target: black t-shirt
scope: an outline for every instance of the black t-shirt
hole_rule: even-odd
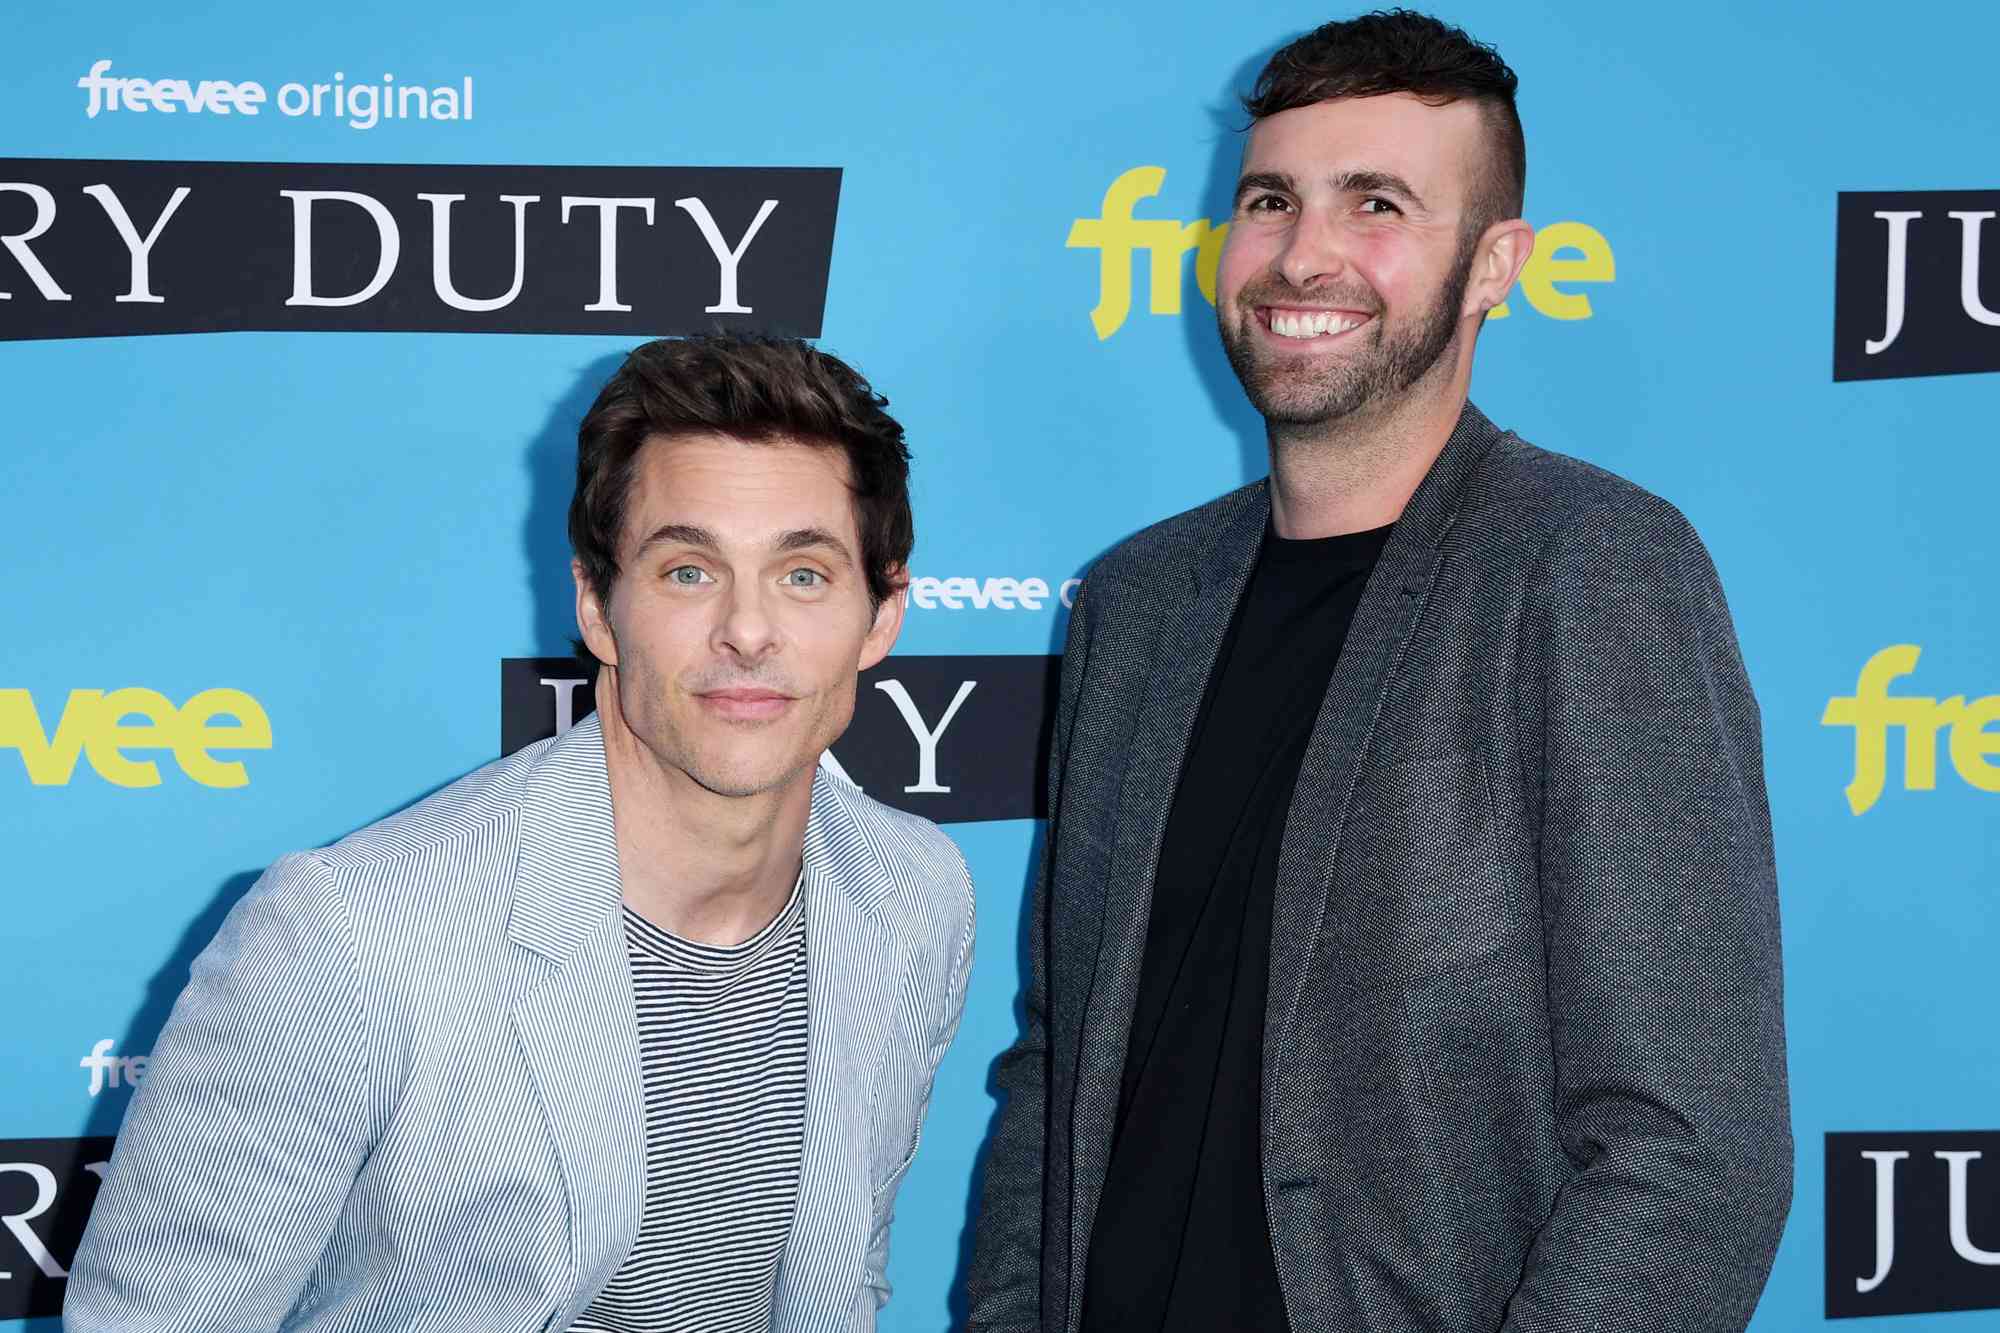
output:
[[[1092,1230],[1082,1323],[1085,1333],[1285,1330],[1287,1326],[1262,1193],[1260,1130],[1263,1040],[1274,887],[1284,825],[1309,737],[1364,584],[1391,531],[1385,528],[1321,539],[1285,541],[1269,531],[1209,683],[1164,834],[1106,1184]]]

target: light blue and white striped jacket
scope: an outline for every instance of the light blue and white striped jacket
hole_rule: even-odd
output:
[[[329,848],[283,858],[266,873],[195,964],[124,1126],[70,1280],[64,1328],[74,1330],[458,1330],[479,1333],[567,1328],[619,1266],[633,1243],[643,1206],[643,1122],[635,1014],[621,928],[621,894],[601,731],[593,717]],[[797,1216],[777,1275],[774,1330],[869,1330],[889,1291],[884,1274],[894,1193],[914,1153],[935,1069],[960,1019],[974,931],[970,878],[955,847],[932,823],[882,806],[823,772],[816,777],[803,854],[810,1011],[807,1114]]]

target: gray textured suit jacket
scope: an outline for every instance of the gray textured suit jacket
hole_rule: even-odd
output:
[[[558,740],[532,746],[329,848],[280,860],[239,905],[195,967],[130,1110],[70,1279],[64,1327],[76,1330],[461,1330],[494,1333],[567,1328],[625,1259],[640,1223],[644,1186],[644,1122],[635,1011],[622,931],[621,888],[600,724],[592,716]],[[822,772],[816,778],[803,855],[810,1023],[804,1151],[797,1208],[776,1281],[773,1330],[849,1333],[870,1329],[889,1288],[884,1274],[894,1194],[913,1156],[935,1069],[962,1011],[973,933],[971,884],[955,846],[929,822],[885,807]]]
[[[1679,512],[1627,482],[1499,431],[1469,404],[1372,572],[1316,722],[1285,829],[1276,898],[1263,1060],[1263,1185],[1277,1267],[1294,1333],[1671,1333],[1741,1329],[1756,1305],[1790,1203],[1791,1169],[1775,880],[1756,709],[1711,561]],[[1261,481],[1137,534],[1090,571],[1069,626],[1053,752],[1050,832],[1034,908],[1025,1031],[997,1068],[1006,1101],[990,1152],[969,1295],[974,1330],[1074,1330],[1111,1135],[1164,824],[1203,689],[1268,523],[1268,491]]]

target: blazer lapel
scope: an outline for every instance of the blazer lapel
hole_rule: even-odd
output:
[[[1109,1149],[1150,916],[1151,897],[1167,819],[1194,726],[1218,653],[1256,560],[1269,517],[1268,491],[1260,483],[1243,489],[1236,510],[1217,525],[1212,541],[1191,553],[1180,600],[1159,609],[1167,624],[1153,652],[1148,691],[1135,730],[1122,782],[1093,982],[1081,1030],[1072,1134],[1071,1320],[1081,1299],[1083,1270],[1094,1216],[1108,1166]]]
[[[1265,1124],[1282,1109],[1279,1078],[1305,979],[1323,926],[1337,857],[1362,763],[1375,734],[1383,702],[1428,598],[1442,555],[1441,546],[1457,514],[1468,479],[1500,435],[1490,421],[1468,402],[1443,450],[1406,507],[1363,592],[1310,737],[1286,823],[1276,886],[1263,1065]]]
[[[544,752],[531,774],[521,804],[520,842],[509,937],[519,947],[514,1026],[553,1140],[568,1203],[570,1298],[555,1326],[567,1326],[615,1271],[633,1243],[642,1212],[644,1184],[644,1114],[635,1008],[623,943],[621,884],[600,725],[594,716],[580,723]]]
[[[807,1095],[797,1210],[777,1276],[772,1327],[787,1329],[846,1329],[857,1298],[872,1226],[873,1092],[886,1045],[885,1030],[895,999],[896,969],[887,924],[875,910],[876,901],[893,887],[877,867],[879,859],[823,774],[817,772],[802,861],[809,1016]]]

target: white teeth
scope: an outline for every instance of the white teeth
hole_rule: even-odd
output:
[[[1331,312],[1292,313],[1273,310],[1270,316],[1270,327],[1274,333],[1288,338],[1305,339],[1350,331],[1365,322],[1365,317],[1347,317]]]

